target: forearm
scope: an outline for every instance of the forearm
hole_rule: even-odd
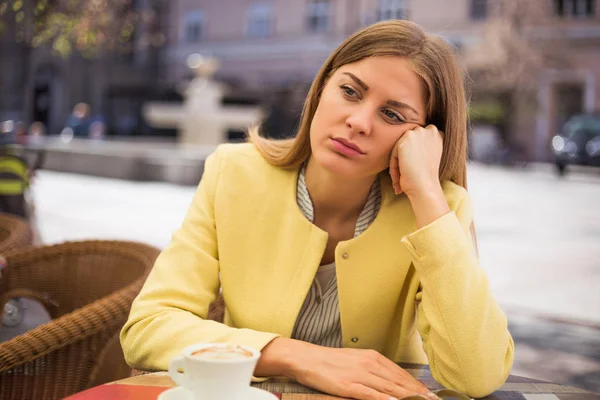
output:
[[[422,285],[419,309],[419,329],[424,332],[428,331],[430,341],[426,345],[441,360],[440,348],[453,348],[451,358],[457,358],[469,366],[460,369],[475,367],[484,362],[490,366],[503,364],[509,345],[510,334],[508,334],[506,317],[492,295],[489,287],[489,283],[484,271],[479,266],[466,238],[464,243],[454,242],[452,251],[441,244],[429,254],[423,254],[418,261],[414,263]]]
[[[263,347],[277,336],[276,334],[245,329],[234,328],[215,321],[205,320],[187,311],[162,308],[143,316],[139,313],[134,313],[121,332],[121,341],[126,360],[133,367],[146,370],[166,370],[171,359],[182,351],[185,347],[199,343],[228,343],[238,345],[244,345],[259,349]]]
[[[423,289],[418,310],[418,329],[421,334],[434,378],[446,387],[459,390],[475,397],[483,397],[497,389],[503,384],[511,369],[514,355],[514,344],[507,328],[506,317],[490,293],[487,279],[481,274],[468,273],[469,268],[456,268],[447,264],[448,272],[423,281]]]
[[[479,265],[468,234],[465,230],[468,220],[462,226],[454,214],[448,214],[403,239],[413,258],[413,262],[422,284],[422,290],[418,297],[418,325],[434,376],[445,386],[463,391],[473,396],[480,396],[496,390],[510,372],[514,350],[504,314],[491,295],[486,275]]]
[[[203,251],[191,251],[188,239],[177,233],[168,248],[163,251],[157,260],[141,291],[133,302],[128,319],[121,332],[121,343],[128,363],[140,369],[165,370],[168,366],[171,358],[179,354],[183,348],[196,343],[227,343],[245,345],[260,349],[278,335],[247,329],[237,329],[218,322],[207,320],[209,306],[215,299],[219,289],[218,262]]]

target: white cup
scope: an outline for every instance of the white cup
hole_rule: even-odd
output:
[[[247,399],[251,381],[256,365],[260,356],[260,351],[249,347],[226,344],[197,344],[185,348],[180,356],[174,357],[169,366],[169,374],[176,384],[187,389],[195,400],[243,400]],[[218,354],[224,353],[211,353],[216,355],[211,357],[209,352],[204,356],[192,355],[197,352],[209,348],[213,348],[217,350],[237,350],[249,354],[230,357],[219,357]]]

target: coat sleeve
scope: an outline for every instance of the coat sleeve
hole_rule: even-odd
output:
[[[429,362],[433,377],[445,387],[463,392],[473,397],[483,397],[497,390],[506,380],[511,370],[514,356],[514,342],[508,330],[506,317],[490,292],[487,276],[479,264],[470,231],[473,219],[471,202],[467,190],[462,190],[463,194],[452,211],[430,224],[403,238],[402,241],[412,255],[413,263],[421,283],[417,298],[417,324]]]
[[[218,246],[214,208],[218,190],[218,184],[224,157],[222,150],[218,149],[206,159],[204,174],[181,227],[175,232],[169,245],[162,251],[140,293],[133,302],[129,317],[120,334],[120,338],[126,361],[132,367],[145,370],[167,370],[171,359],[180,353],[184,347],[198,343],[220,342],[251,346],[260,350],[279,335],[251,330],[234,328],[206,319],[209,306],[216,297],[220,288]]]

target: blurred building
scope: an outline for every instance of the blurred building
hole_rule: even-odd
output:
[[[485,55],[486,49],[478,48],[496,7],[503,1],[514,2],[518,0],[230,0],[179,0],[172,3],[168,35],[170,43],[165,63],[167,81],[173,86],[192,76],[186,65],[187,56],[194,53],[213,55],[221,60],[222,65],[215,77],[230,84],[239,91],[253,90],[264,94],[282,87],[306,87],[332,50],[347,36],[361,27],[383,19],[404,18],[413,20],[432,32],[442,33],[464,55],[474,52]],[[505,116],[510,122],[510,128],[525,148],[528,157],[540,160],[550,157],[548,143],[566,116],[570,114],[600,108],[600,0],[527,0],[540,9],[545,18],[520,19],[517,23],[531,26],[533,35],[540,39],[555,37],[558,31],[567,42],[568,53],[558,55],[572,61],[567,69],[559,70],[542,70],[535,87],[538,108],[533,110],[516,105],[514,115]]]
[[[75,105],[82,102],[89,104],[92,117],[105,122],[111,134],[142,134],[144,127],[140,111],[143,102],[155,95],[161,82],[161,52],[165,49],[142,43],[145,26],[138,22],[131,40],[132,51],[123,53],[109,51],[97,58],[86,58],[74,51],[67,59],[54,55],[48,46],[33,48],[15,41],[14,24],[0,35],[0,120],[11,119],[30,123],[37,121],[44,124],[48,134],[58,134],[64,126]],[[154,9],[161,3],[147,0],[134,0],[131,6],[140,11],[146,10],[150,7],[159,18],[153,23],[166,24],[169,20],[169,2],[158,9]]]
[[[564,44],[557,49],[560,53],[556,55],[563,58],[562,65],[557,68],[547,68],[540,74],[537,95],[538,105],[534,120],[527,114],[523,115],[520,124],[520,131],[527,140],[525,143],[533,159],[546,160],[550,157],[549,144],[550,139],[559,132],[568,117],[578,113],[600,112],[600,0],[556,0],[547,9],[551,17],[544,22],[534,26],[533,33],[543,37],[551,37],[558,32]],[[536,132],[532,135],[526,135],[527,132]]]
[[[422,25],[426,30],[444,35],[458,50],[473,79],[474,101],[481,94],[503,99],[512,91],[519,91],[498,124],[522,150],[529,159],[546,160],[550,157],[550,139],[571,114],[600,109],[600,0],[219,0],[174,0],[168,1],[134,0],[135,8],[161,7],[155,11],[167,41],[160,47],[141,46],[141,35],[134,35],[134,51],[126,55],[106,54],[101,59],[88,60],[75,53],[66,60],[53,56],[47,48],[31,49],[14,41],[14,35],[0,34],[0,120],[8,119],[43,122],[51,133],[59,133],[76,103],[90,103],[92,115],[101,115],[109,126],[110,134],[157,134],[144,125],[140,111],[142,103],[149,100],[181,99],[180,91],[193,74],[186,61],[194,53],[216,56],[222,63],[215,77],[229,84],[232,90],[223,102],[279,104],[281,97],[291,98],[290,105],[298,114],[303,96],[316,73],[329,54],[350,34],[371,23],[387,19],[410,19]],[[505,87],[492,90],[484,85],[479,71],[496,58],[500,61],[500,73],[506,65],[517,78]],[[512,35],[505,47],[517,53],[507,52],[490,45],[485,39],[491,27]],[[545,41],[554,53],[540,55],[535,52]],[[529,54],[529,64],[539,63],[533,70],[518,58],[519,50],[521,55]],[[509,18],[498,18],[511,6],[518,11]],[[534,14],[520,13],[520,7],[536,10]]]
[[[563,125],[569,117],[575,114],[596,112],[600,111],[600,1],[596,0],[473,0],[471,4],[471,16],[479,15],[478,24],[489,37],[476,40],[464,49],[463,55],[472,78],[475,98],[483,94],[494,95],[503,102],[505,110],[500,125],[507,131],[506,140],[521,157],[531,160],[546,161],[553,159],[550,143],[553,136],[560,132]],[[487,74],[480,74],[482,68],[488,68]]]
[[[483,19],[478,13],[485,14],[485,10],[472,12],[472,1],[464,0],[286,0],[275,1],[225,0],[217,2],[209,0],[179,0],[173,4],[174,9],[171,15],[176,20],[170,24],[169,76],[175,81],[189,75],[186,65],[186,58],[193,53],[211,54],[224,62],[217,76],[226,81],[260,88],[310,82],[329,54],[349,35],[364,26],[385,19],[412,19],[432,31],[443,30],[443,34],[459,46],[474,40]]]

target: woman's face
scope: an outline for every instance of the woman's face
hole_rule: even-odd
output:
[[[322,91],[321,97],[310,127],[310,138],[313,158],[322,166],[333,173],[346,176],[359,177],[374,176],[388,167],[392,149],[403,133],[420,125],[425,126],[425,92],[421,78],[415,73],[407,59],[394,56],[366,58],[358,62],[342,66],[330,77]]]

